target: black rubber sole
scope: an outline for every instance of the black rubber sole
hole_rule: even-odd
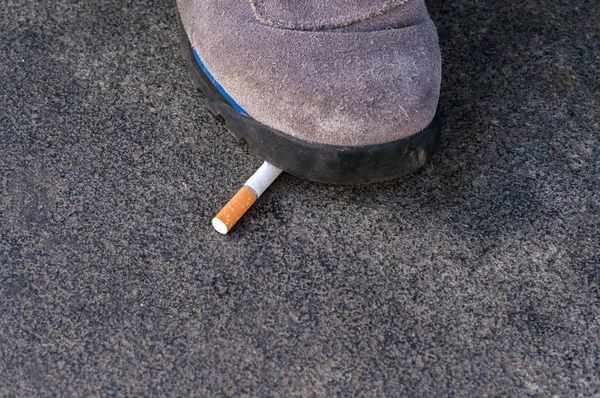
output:
[[[314,143],[301,140],[260,123],[252,118],[237,112],[206,76],[196,61],[190,42],[180,21],[180,45],[182,54],[187,64],[194,86],[204,94],[207,108],[216,118],[221,120],[238,141],[246,141],[252,152],[281,169],[300,178],[318,182],[334,184],[356,184],[378,182],[393,179],[414,171],[427,162],[435,154],[441,134],[441,124],[439,110],[430,125],[420,132],[404,139],[383,144],[364,146],[338,146]]]

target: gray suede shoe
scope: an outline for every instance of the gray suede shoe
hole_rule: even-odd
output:
[[[205,94],[208,108],[216,115],[220,115],[234,135],[248,143],[252,151],[274,165],[298,177],[328,183],[359,183],[380,181],[394,178],[419,168],[433,155],[440,137],[440,120],[436,112],[441,78],[441,61],[437,33],[422,0],[177,0],[182,23],[181,45],[195,85]]]

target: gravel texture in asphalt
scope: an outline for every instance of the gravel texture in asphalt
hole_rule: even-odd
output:
[[[443,141],[434,160],[418,172],[392,182],[358,187],[326,186],[282,175],[227,237],[214,232],[209,220],[262,162],[236,141],[205,110],[201,96],[193,89],[178,49],[177,11],[172,1],[45,1],[3,0],[0,4],[0,396],[8,396],[498,396],[592,396],[600,394],[600,141],[599,125],[600,9],[595,1],[433,0],[428,4],[439,31],[444,62],[442,95]]]

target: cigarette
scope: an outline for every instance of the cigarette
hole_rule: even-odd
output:
[[[221,234],[227,234],[231,229],[254,203],[266,190],[281,173],[282,170],[265,161],[263,164],[253,175],[212,220],[213,227]]]

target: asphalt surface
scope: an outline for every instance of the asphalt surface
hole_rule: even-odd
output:
[[[600,392],[600,259],[599,7],[595,1],[437,0],[429,4],[440,34],[444,65],[441,105],[444,115],[444,140],[434,160],[417,173],[389,183],[356,187],[325,186],[282,175],[227,237],[216,234],[209,220],[262,162],[241,146],[205,111],[201,95],[194,91],[179,53],[176,9],[171,1],[46,1],[2,0],[0,8],[0,396],[598,396]]]

